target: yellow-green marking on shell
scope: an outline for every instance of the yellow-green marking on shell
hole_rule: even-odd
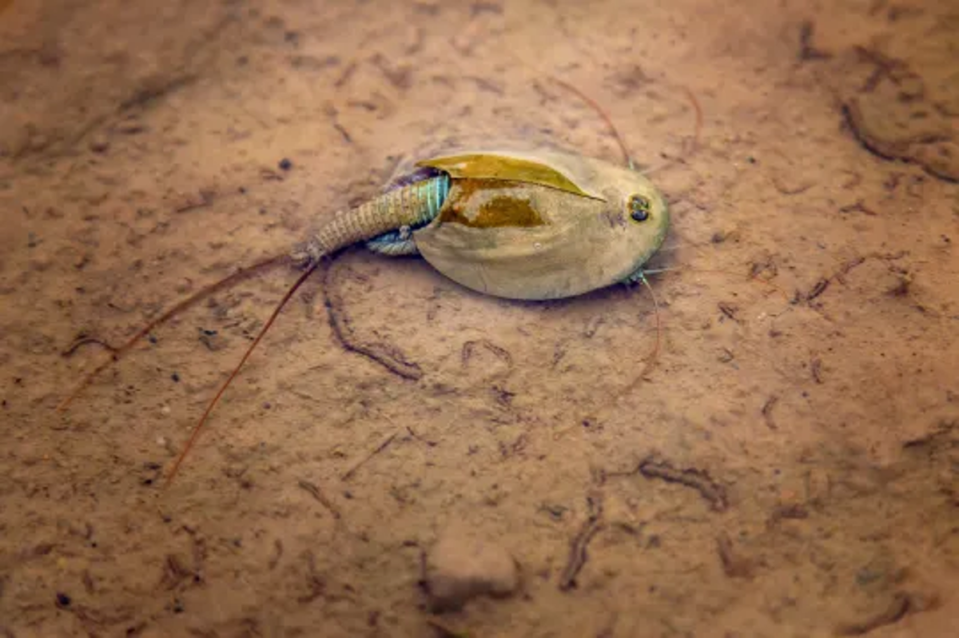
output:
[[[502,180],[542,185],[580,196],[601,199],[601,196],[588,193],[561,172],[545,163],[513,155],[486,153],[471,153],[432,158],[417,162],[417,166],[433,168],[444,171],[455,179],[475,179]]]
[[[522,183],[506,181],[469,179],[462,179],[457,181],[458,188],[454,197],[449,199],[448,204],[441,209],[438,220],[442,223],[455,223],[474,228],[500,228],[504,227],[525,228],[546,225],[546,221],[524,192]]]

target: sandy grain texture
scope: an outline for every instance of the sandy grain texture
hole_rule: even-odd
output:
[[[801,2],[612,1],[412,2],[13,0],[0,11],[0,636],[771,636],[949,636],[959,620],[959,142],[958,7],[948,0]],[[257,259],[288,250],[318,220],[377,192],[401,157],[421,149],[495,137],[548,141],[617,161],[617,146],[594,111],[545,76],[554,73],[604,106],[641,166],[666,165],[653,174],[671,201],[676,226],[657,264],[675,269],[652,278],[665,326],[658,364],[642,377],[655,326],[648,292],[618,288],[550,304],[507,302],[464,291],[419,261],[349,251],[301,290],[231,389],[171,488],[160,491],[161,479],[200,412],[296,274],[280,270],[257,277],[181,315],[98,380],[61,416],[53,407],[106,352],[93,341],[62,355],[80,337],[118,344],[176,299]],[[422,554],[454,521],[507,550],[520,564],[523,591],[505,600],[477,599],[458,612],[431,615],[420,583]],[[368,350],[346,348],[326,317],[329,300],[342,333]],[[690,93],[702,109],[702,128],[695,149],[696,111]],[[786,299],[749,274],[782,288]]]

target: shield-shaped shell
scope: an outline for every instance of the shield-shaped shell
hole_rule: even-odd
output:
[[[662,244],[669,226],[669,212],[662,194],[646,177],[630,169],[597,159],[551,150],[526,151],[476,149],[429,157],[416,163],[419,170],[405,173],[407,180],[425,172],[448,174],[450,181],[448,196],[432,222],[412,232],[412,237],[420,254],[437,270],[459,284],[486,294],[515,299],[552,299],[578,295],[626,280],[640,269]]]

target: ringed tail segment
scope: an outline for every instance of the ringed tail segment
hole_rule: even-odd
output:
[[[212,412],[253,351],[296,291],[309,277],[324,257],[355,243],[366,241],[402,228],[416,228],[427,224],[435,218],[446,200],[450,186],[449,174],[442,173],[433,177],[391,190],[376,198],[357,207],[339,212],[292,255],[293,260],[305,266],[305,270],[285,294],[227,379],[221,386],[194,428],[188,440],[167,476],[166,485],[171,483]]]
[[[297,248],[293,255],[294,260],[305,266],[317,263],[323,258],[351,245],[378,237],[389,232],[405,228],[414,229],[424,226],[435,218],[446,200],[450,187],[450,175],[444,172],[437,175],[415,183],[391,190],[378,197],[351,209],[339,211],[304,244]]]

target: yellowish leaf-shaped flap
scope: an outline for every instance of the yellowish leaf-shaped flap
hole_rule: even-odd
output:
[[[417,162],[417,166],[430,167],[447,172],[453,178],[494,179],[537,184],[589,198],[602,200],[603,198],[586,192],[558,170],[544,163],[511,155],[488,153],[471,153],[431,158]]]

